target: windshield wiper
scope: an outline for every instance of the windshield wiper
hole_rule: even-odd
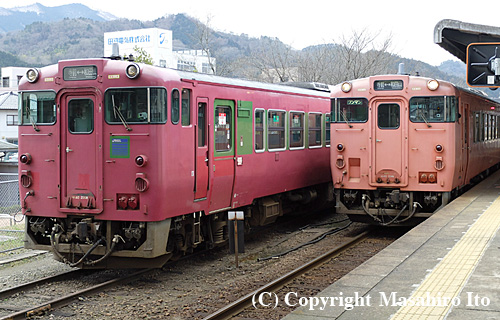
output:
[[[349,127],[350,128],[354,127],[350,124],[344,111],[342,109],[341,114],[344,120]]]
[[[423,111],[422,110],[418,110],[420,111],[419,114],[420,116],[429,128],[431,127],[431,126],[424,115]]]
[[[118,115],[118,117],[126,129],[128,131],[132,131],[132,128],[130,128],[124,117],[118,107],[116,106],[114,98],[114,95],[112,95],[112,101],[114,113],[115,119]]]
[[[26,107],[26,114],[29,119],[32,126],[35,131],[38,132],[41,130],[37,127],[36,122],[31,115],[30,109],[28,105]]]

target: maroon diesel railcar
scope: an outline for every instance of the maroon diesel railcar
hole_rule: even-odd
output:
[[[55,65],[29,70],[20,85],[19,123],[20,185],[22,209],[26,217],[26,248],[53,250],[58,259],[80,267],[159,267],[170,258],[184,254],[203,243],[213,246],[227,241],[227,211],[237,209],[245,212],[246,226],[269,224],[285,213],[333,202],[329,158],[330,131],[329,126],[330,105],[328,92],[287,86],[266,84],[179,71],[112,59],[63,60]]]

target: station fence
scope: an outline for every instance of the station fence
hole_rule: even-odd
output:
[[[0,173],[0,254],[14,250],[19,249],[23,247],[24,233],[24,217],[21,212],[19,190],[18,175],[14,173]]]

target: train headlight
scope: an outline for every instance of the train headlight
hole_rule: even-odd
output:
[[[336,147],[339,152],[345,151],[343,150],[345,149],[343,144],[342,143],[338,143]]]
[[[39,73],[37,69],[35,68],[30,68],[32,69],[28,69],[26,73],[26,77],[29,83],[34,83],[38,80],[39,76]]]
[[[147,157],[143,155],[140,155],[135,158],[135,163],[138,167],[142,167],[146,166],[146,165],[148,161]]]
[[[438,144],[439,145],[436,145],[435,149],[437,152],[441,152],[445,149],[444,148],[443,146]]]
[[[349,82],[343,82],[341,85],[341,90],[345,93],[346,93],[350,92],[352,88],[352,84]]]
[[[438,89],[439,87],[439,82],[437,80],[433,79],[427,82],[427,86],[429,90],[434,91]]]
[[[28,164],[31,163],[32,158],[30,154],[28,153],[24,153],[26,154],[22,154],[19,158],[19,161],[24,164]]]
[[[133,79],[138,78],[138,77],[140,74],[140,68],[138,64],[135,63],[129,64],[126,69],[126,74],[128,78]]]

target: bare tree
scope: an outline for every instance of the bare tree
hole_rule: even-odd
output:
[[[350,37],[341,36],[333,62],[336,76],[335,83],[337,83],[348,80],[360,78],[383,73],[387,73],[390,68],[389,63],[391,55],[389,52],[392,44],[392,34],[378,42],[377,41],[380,33],[373,35],[365,29],[358,31],[354,31]]]
[[[254,68],[259,71],[260,75],[254,80],[259,80],[272,83],[279,82],[295,81],[297,79],[296,70],[296,52],[289,46],[284,44],[276,38],[263,37],[261,40],[261,46],[253,49],[248,63]]]

